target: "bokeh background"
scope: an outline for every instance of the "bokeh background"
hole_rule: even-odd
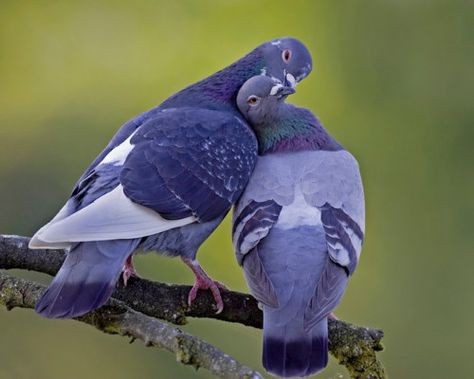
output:
[[[159,103],[174,92],[226,66],[266,40],[287,35],[303,39],[314,56],[315,70],[299,87],[291,101],[314,110],[326,126],[360,161],[367,198],[367,236],[360,265],[336,314],[345,320],[385,329],[385,350],[381,355],[392,378],[473,378],[474,366],[473,288],[474,142],[473,72],[474,58],[473,2],[440,0],[330,1],[140,1],[50,1],[22,2],[2,0],[0,16],[0,233],[30,235],[55,214],[67,197],[73,184],[123,122]],[[29,310],[0,311],[0,378],[210,378],[208,372],[178,365],[170,353],[144,347],[139,341],[130,345],[125,338],[105,335],[73,321],[51,321],[40,318]],[[185,329],[210,341],[247,365],[260,369],[261,331],[216,321],[192,319]],[[247,290],[231,249],[228,219],[203,247],[198,258],[211,275],[234,290]],[[193,276],[179,261],[150,255],[137,259],[141,276],[167,282],[192,283]],[[348,378],[346,371],[333,362],[320,378]],[[39,274],[35,278],[45,283],[50,279]]]

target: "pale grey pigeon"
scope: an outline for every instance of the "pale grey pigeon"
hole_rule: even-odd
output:
[[[263,365],[270,373],[285,377],[310,375],[324,369],[328,360],[328,341],[327,318],[342,298],[349,278],[353,273],[358,262],[364,235],[364,195],[358,164],[354,157],[329,135],[315,116],[308,110],[285,103],[286,96],[295,91],[265,77],[254,77],[245,83],[239,92],[237,100],[239,109],[255,131],[259,145],[259,155],[255,169],[245,190],[235,207],[233,227],[233,240],[238,261],[243,267],[250,291],[262,305],[264,314]]]

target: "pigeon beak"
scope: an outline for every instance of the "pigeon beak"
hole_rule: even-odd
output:
[[[280,86],[276,91],[275,96],[277,96],[279,98],[287,97],[287,96],[295,93],[297,91],[291,86]]]

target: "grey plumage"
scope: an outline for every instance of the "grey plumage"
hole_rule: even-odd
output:
[[[255,131],[262,150],[249,183],[235,207],[234,215],[233,238],[237,259],[243,267],[250,290],[263,305],[264,315],[264,335],[263,364],[269,372],[282,376],[306,376],[321,370],[327,363],[327,316],[339,302],[345,290],[349,278],[358,263],[363,238],[365,217],[363,189],[357,161],[324,131],[319,122],[309,111],[284,103],[285,96],[280,96],[269,79],[250,79],[239,93],[239,107],[247,118],[250,107],[246,102],[250,94],[257,94],[260,99],[258,106],[272,109],[252,110],[254,115],[251,124]]]

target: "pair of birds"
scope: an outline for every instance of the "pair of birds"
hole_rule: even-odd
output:
[[[286,97],[294,92],[294,86],[311,72],[312,60],[307,48],[299,41],[290,37],[266,42],[228,67],[170,97],[159,106],[134,118],[123,126],[77,182],[70,198],[58,214],[35,234],[30,243],[30,248],[66,248],[68,252],[65,262],[37,304],[35,311],[48,318],[74,318],[99,307],[109,299],[121,274],[125,283],[134,273],[132,256],[137,250],[155,251],[172,256],[179,256],[195,272],[196,280],[188,299],[191,304],[199,289],[211,289],[219,312],[223,309],[219,283],[212,281],[196,260],[197,250],[234,205],[233,241],[238,262],[242,266],[251,292],[263,306],[264,322],[263,365],[269,372],[281,376],[306,376],[325,368],[328,358],[327,317],[340,300],[358,261],[364,232],[364,203],[362,186],[357,161],[324,130],[317,118],[310,111],[285,103]]]

